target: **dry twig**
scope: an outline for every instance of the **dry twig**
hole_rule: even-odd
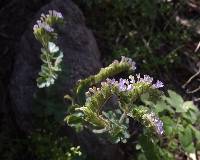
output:
[[[196,77],[200,74],[200,67],[198,72],[197,72],[192,76],[187,80],[189,81],[185,81],[187,82],[182,86],[184,88]]]

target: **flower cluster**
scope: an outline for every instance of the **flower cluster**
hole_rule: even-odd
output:
[[[118,60],[114,60],[112,64],[117,64],[128,63],[129,67],[130,65],[130,70],[136,70],[136,65],[135,61],[134,61],[130,58],[123,56],[121,56],[121,61],[119,62]]]
[[[63,19],[63,17],[61,13],[54,10],[49,10],[49,14],[45,15],[48,17],[50,16],[59,18]]]
[[[49,14],[44,15],[44,14],[41,15],[40,20],[37,21],[37,25],[36,23],[33,28],[34,32],[35,32],[39,29],[43,29],[48,32],[54,32],[54,30],[48,22],[48,19],[54,18],[59,19],[63,19],[63,17],[61,13],[54,10],[49,10]]]
[[[129,79],[126,79],[120,78],[119,81],[115,80],[114,78],[112,79],[107,78],[105,82],[101,82],[101,87],[99,88],[95,87],[89,88],[88,92],[86,92],[86,102],[92,106],[93,108],[97,103],[96,107],[96,108],[100,108],[102,107],[97,107],[99,105],[104,104],[104,100],[103,101],[103,103],[98,102],[94,101],[95,98],[101,100],[99,99],[106,99],[105,100],[113,94],[116,94],[120,92],[135,92],[135,89],[138,94],[138,87],[138,85],[141,90],[142,86],[148,86],[153,89],[156,89],[164,86],[162,82],[158,80],[154,85],[153,82],[153,78],[148,75],[144,75],[142,78],[140,74],[137,74],[135,77],[131,75],[130,74]],[[158,135],[162,135],[164,131],[163,130],[163,122],[152,112],[145,110],[144,109],[144,113],[139,111],[141,110],[135,108],[134,111],[135,111],[133,115],[136,115],[136,120],[137,118],[140,122],[142,119],[142,123],[148,127],[153,128]],[[119,93],[119,100],[121,95]],[[142,94],[142,92],[140,93],[139,91],[139,94]],[[142,117],[138,119],[137,117]],[[129,115],[132,117],[132,114]],[[129,94],[124,94],[127,95]]]
[[[133,70],[136,70],[136,63],[130,58],[123,56],[122,55],[120,63],[121,62],[122,63],[126,62],[132,67],[129,69]]]
[[[138,83],[145,83],[153,86],[151,87],[153,88],[157,88],[157,89],[162,87],[164,86],[162,82],[158,80],[157,81],[155,84],[151,84],[153,83],[153,78],[148,75],[144,75],[143,78],[139,75],[141,74],[137,74],[137,76],[136,74],[137,80],[135,80],[135,77],[131,75],[130,74],[129,79],[126,79],[120,78],[119,81],[116,81],[114,78],[112,79],[107,78],[106,81],[107,82],[103,82],[100,84],[105,85],[105,83],[110,84],[108,85],[113,85],[117,86],[120,92],[125,91],[130,91],[134,89],[134,85]]]
[[[161,88],[165,85],[160,81],[158,79],[156,83],[151,86],[154,88]]]
[[[143,78],[139,75],[141,74],[138,74],[136,75],[137,79],[137,83],[141,82],[149,84],[152,84],[152,87],[154,88],[158,88],[156,89],[164,87],[164,85],[161,81],[157,80],[155,84],[153,84],[151,83],[153,82],[153,78],[148,75],[144,75]],[[135,81],[133,76],[132,76],[130,77],[129,78],[133,81]]]
[[[129,79],[126,79],[120,78],[119,81],[115,80],[114,78],[112,79],[107,78],[105,82],[101,82],[101,86],[108,85],[116,86],[118,88],[119,92],[129,91],[134,90],[134,85],[138,83],[144,83],[150,85],[151,85],[151,87],[155,89],[161,88],[165,85],[160,81],[158,79],[154,85],[153,82],[153,78],[148,75],[144,75],[142,78],[140,74],[137,74],[136,77],[137,79],[132,75],[129,76]],[[90,87],[88,92],[86,92],[86,96],[89,97],[96,92],[100,90],[100,88],[96,88],[95,86],[91,88]]]
[[[154,114],[156,113],[150,112],[152,113],[148,113],[144,115],[144,119],[148,120],[148,121],[155,129],[158,134],[161,135],[164,133],[163,126],[163,122]]]
[[[109,77],[112,77],[116,75],[125,71],[133,72],[136,68],[136,63],[130,58],[129,58],[122,56],[120,61],[116,60],[113,61],[110,65],[106,67],[101,69],[96,75],[92,75],[85,79],[81,80],[79,80],[76,86],[76,94],[79,95],[83,95],[86,91],[87,88],[96,84],[98,84],[104,80]]]
[[[90,87],[89,90],[84,94],[88,97],[89,97],[93,94],[94,94],[98,91],[100,91],[100,88],[95,87],[94,85],[91,89]]]
[[[114,78],[112,79],[107,78],[106,81],[107,82],[103,82],[100,84],[105,85],[104,83],[108,83],[107,84],[116,86],[120,92],[125,91],[129,91],[133,89],[133,86],[131,82],[127,79],[120,78],[119,81],[116,81]]]
[[[47,23],[47,22],[41,20],[37,20],[37,24],[35,24],[33,28],[33,29],[35,33],[38,29],[42,28],[41,29],[43,28],[45,31],[49,32],[53,32],[55,30],[48,24]]]

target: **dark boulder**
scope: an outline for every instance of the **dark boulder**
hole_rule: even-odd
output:
[[[35,124],[33,124],[34,101],[34,96],[39,90],[36,85],[36,79],[41,66],[40,53],[40,44],[36,41],[32,32],[32,28],[37,19],[39,19],[41,13],[48,13],[48,10],[54,9],[62,13],[66,23],[64,27],[58,27],[59,36],[58,43],[64,54],[63,67],[64,65],[64,71],[57,82],[53,87],[53,92],[52,96],[58,100],[64,105],[63,96],[71,90],[75,84],[76,81],[89,75],[96,73],[101,66],[100,59],[100,54],[95,40],[92,33],[85,25],[83,14],[73,2],[69,0],[55,0],[45,6],[38,12],[26,31],[24,33],[19,44],[16,48],[16,55],[15,62],[10,84],[10,96],[12,105],[12,109],[15,115],[16,121],[20,129],[26,132],[32,129]],[[96,160],[105,159],[121,159],[120,153],[117,146],[109,144],[100,139],[92,133],[85,131],[80,134],[76,134],[73,130],[67,127],[66,130],[69,137],[76,143],[81,145],[91,157],[95,157]],[[51,100],[48,94],[49,89],[42,89],[43,92],[47,94],[47,97],[43,96],[42,102],[47,102]]]
[[[64,54],[63,64],[63,68],[62,81],[57,81],[56,86],[51,86],[57,89],[56,90],[57,97],[63,97],[74,85],[76,81],[91,74],[93,74],[97,72],[101,66],[100,59],[100,54],[95,40],[90,30],[85,26],[83,14],[76,5],[69,0],[55,0],[45,6],[36,14],[35,18],[29,26],[22,36],[21,40],[17,46],[16,53],[14,68],[11,79],[10,90],[11,99],[16,116],[22,129],[29,129],[28,122],[29,117],[32,112],[33,102],[33,96],[38,90],[36,83],[36,79],[40,70],[41,65],[40,54],[40,50],[41,46],[35,38],[33,34],[33,25],[35,24],[36,20],[40,18],[41,13],[48,13],[48,10],[53,9],[58,11],[62,13],[64,17],[66,24],[62,27],[58,27],[59,36],[58,40],[58,44],[63,52]]]

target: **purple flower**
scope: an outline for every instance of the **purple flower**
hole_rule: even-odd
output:
[[[151,86],[156,89],[164,86],[162,82],[158,80],[156,83],[157,84],[152,84],[153,80],[153,78],[148,75],[144,75],[143,78],[142,78],[140,74],[136,74],[137,80],[134,79],[136,78],[132,75],[129,76],[129,79],[126,79],[120,78],[119,81],[116,81],[114,78],[112,79],[107,78],[106,81],[107,82],[101,82],[102,87],[103,86],[107,85],[110,86],[114,86],[118,88],[119,92],[130,91],[134,90],[136,84],[139,83],[145,83]],[[122,61],[124,61],[127,59],[124,57],[122,57]],[[130,59],[129,60],[130,62]]]
[[[140,73],[138,74],[136,74],[136,76],[139,82],[140,80]]]
[[[106,79],[107,83],[112,84],[112,85],[116,83],[116,81],[113,77],[113,79],[106,78],[108,79]]]
[[[129,84],[127,87],[127,91],[131,91],[133,88],[132,84]]]
[[[163,87],[164,85],[161,81],[157,80],[158,81],[154,84],[151,83],[153,83],[153,78],[148,75],[144,75],[143,78],[139,75],[141,74],[136,74],[137,80],[137,82],[134,82],[134,77],[132,75],[128,77],[130,78],[128,79],[131,79],[131,84],[132,82],[136,83],[143,82],[143,83],[152,84],[153,89],[154,88],[157,89]]]
[[[61,13],[54,10],[49,10],[49,15],[55,17],[63,19],[63,17]]]
[[[55,30],[46,23],[43,23],[42,27],[40,28],[44,28],[47,32],[53,32]]]
[[[127,87],[126,84],[127,80],[120,78],[118,85],[119,89],[119,91],[125,91]]]
[[[132,70],[136,70],[136,65],[135,67],[136,63],[134,62],[132,62],[131,69]]]
[[[136,68],[136,65],[135,67],[136,63],[130,58],[128,58],[124,56],[121,56],[121,62],[124,63],[125,62],[129,64],[130,65],[130,69],[133,70],[137,69]]]
[[[33,27],[33,31],[35,31],[39,28],[38,25],[34,25]]]
[[[61,13],[54,10],[49,10],[49,14],[46,14],[46,15],[42,13],[40,19],[41,20],[38,20],[36,25],[34,25],[33,30],[36,31],[38,30],[36,29],[42,28],[48,32],[54,32],[54,29],[48,24],[47,19],[48,18],[54,17],[58,18],[63,19],[63,17]]]
[[[121,62],[126,62],[126,57],[125,56],[121,56]]]
[[[136,76],[138,80],[137,82],[142,82],[150,84],[153,82],[153,78],[148,75],[144,75],[143,78],[139,75],[141,74],[137,74]]]
[[[52,32],[55,30],[51,27],[49,27],[51,26],[47,24],[47,23],[40,20],[38,20],[36,25],[34,25],[33,29],[34,31],[38,29],[38,28],[42,28],[46,30],[48,32]]]
[[[147,114],[146,113],[146,117],[147,119],[150,123],[155,129],[158,134],[161,135],[164,133],[163,126],[163,122],[155,115],[156,114],[152,112]]]
[[[143,81],[150,84],[153,82],[153,78],[148,75],[144,75]]]
[[[120,77],[119,82],[114,79],[115,78],[111,79],[107,78],[105,83],[104,81],[102,84],[103,85],[107,84],[110,85],[115,85],[115,86],[119,88],[117,89],[121,92],[124,91],[129,91],[133,89],[132,83],[131,85],[128,79],[125,79],[121,78]]]
[[[151,86],[154,88],[158,88],[156,89],[161,88],[165,85],[160,81],[158,79],[156,83]]]
[[[112,64],[118,64],[120,62],[118,60],[114,60]]]
[[[164,133],[163,126],[163,122],[161,120],[157,120],[159,121],[156,123],[156,130],[158,134],[162,135]]]
[[[89,88],[89,92],[94,94],[94,92],[95,94],[97,90],[96,87],[92,87],[94,88]]]
[[[88,91],[86,92],[85,93],[86,97],[90,97],[91,95],[92,94]]]

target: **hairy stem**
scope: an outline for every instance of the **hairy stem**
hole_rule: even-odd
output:
[[[125,111],[121,116],[119,122],[121,124],[122,124],[127,115]]]

